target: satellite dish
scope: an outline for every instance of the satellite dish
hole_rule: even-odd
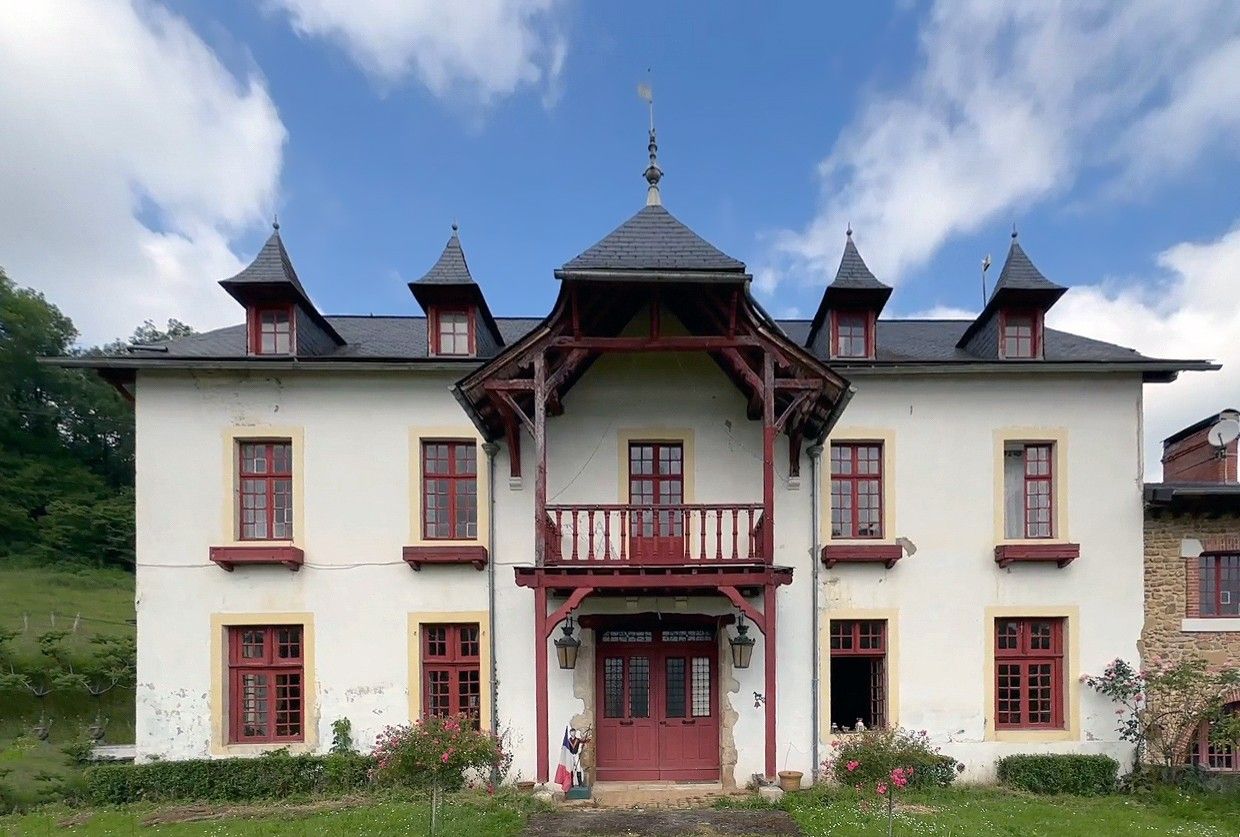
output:
[[[1224,448],[1240,437],[1240,421],[1232,418],[1225,418],[1213,425],[1208,432],[1207,439],[1211,445],[1217,448]]]

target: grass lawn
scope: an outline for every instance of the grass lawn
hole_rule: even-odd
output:
[[[17,632],[13,647],[16,654],[30,658],[38,654],[37,636],[52,630],[72,631],[65,644],[74,649],[87,649],[91,638],[98,635],[134,635],[134,576],[117,569],[83,569],[76,571],[63,568],[11,567],[0,563],[0,630]],[[84,694],[48,696],[45,709],[52,721],[50,740],[42,743],[28,738],[29,730],[40,717],[40,703],[28,693],[0,692],[0,771],[12,771],[0,782],[11,787],[23,805],[36,802],[41,784],[36,777],[42,773],[65,776],[70,770],[60,746],[79,738],[98,710],[109,720],[105,742],[128,743],[133,741],[134,711],[132,689],[108,693],[100,705]]]
[[[1115,796],[1098,798],[1038,797],[985,788],[959,788],[909,794],[901,799],[895,829],[896,835],[950,835],[954,837],[1081,837],[1109,837],[1113,835],[1191,835],[1195,837],[1234,837],[1240,829],[1240,796],[1192,795],[1169,791],[1143,797]],[[304,835],[421,835],[429,833],[429,806],[416,796],[388,799],[367,797],[274,805],[227,806],[223,805],[138,806],[92,813],[59,808],[22,816],[0,817],[0,835],[71,833],[86,835],[190,835],[209,834],[221,837]],[[845,790],[828,793],[804,792],[790,796],[783,803],[807,835],[839,837],[881,837],[886,834],[886,813],[878,808],[878,799]],[[527,815],[539,806],[531,797],[507,793],[492,798],[472,793],[446,799],[441,834],[447,837],[506,837],[519,834]],[[756,801],[731,804],[751,807]]]

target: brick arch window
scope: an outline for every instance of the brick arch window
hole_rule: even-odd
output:
[[[1212,725],[1207,721],[1202,723],[1194,735],[1189,749],[1188,758],[1189,763],[1207,770],[1240,774],[1240,741],[1225,742],[1213,741],[1211,735]],[[1240,698],[1227,704],[1224,708],[1224,713],[1231,716],[1240,715]]]

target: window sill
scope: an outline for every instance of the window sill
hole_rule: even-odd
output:
[[[1052,743],[1078,740],[1076,733],[1071,730],[1060,728],[1006,728],[995,730],[991,739],[997,742],[1016,743]]]
[[[481,545],[420,545],[403,547],[402,554],[403,559],[414,571],[420,571],[424,564],[451,565],[471,564],[478,571],[484,570],[488,560],[488,552],[486,547]]]
[[[293,571],[298,571],[304,562],[304,550],[290,544],[275,543],[263,545],[256,544],[241,546],[214,546],[209,549],[209,559],[230,573],[238,565],[282,565]]]
[[[903,549],[898,543],[853,543],[833,543],[825,545],[821,552],[821,559],[827,568],[831,568],[840,563],[882,563],[888,569],[894,567],[897,561],[904,557]]]
[[[1003,569],[1014,563],[1028,563],[1053,562],[1062,569],[1080,556],[1080,545],[1075,543],[1055,542],[1020,542],[1018,543],[1002,543],[994,547],[995,562]]]
[[[1199,617],[1197,618],[1186,618],[1182,620],[1180,631],[1185,632],[1240,632],[1240,617]]]

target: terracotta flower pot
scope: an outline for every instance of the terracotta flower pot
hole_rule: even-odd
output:
[[[785,770],[778,773],[779,783],[781,789],[786,792],[796,791],[801,789],[801,780],[804,774],[800,771],[789,771]]]
[[[528,793],[532,792],[535,786],[535,782],[531,781],[518,781],[516,784],[518,790],[523,793]]]

